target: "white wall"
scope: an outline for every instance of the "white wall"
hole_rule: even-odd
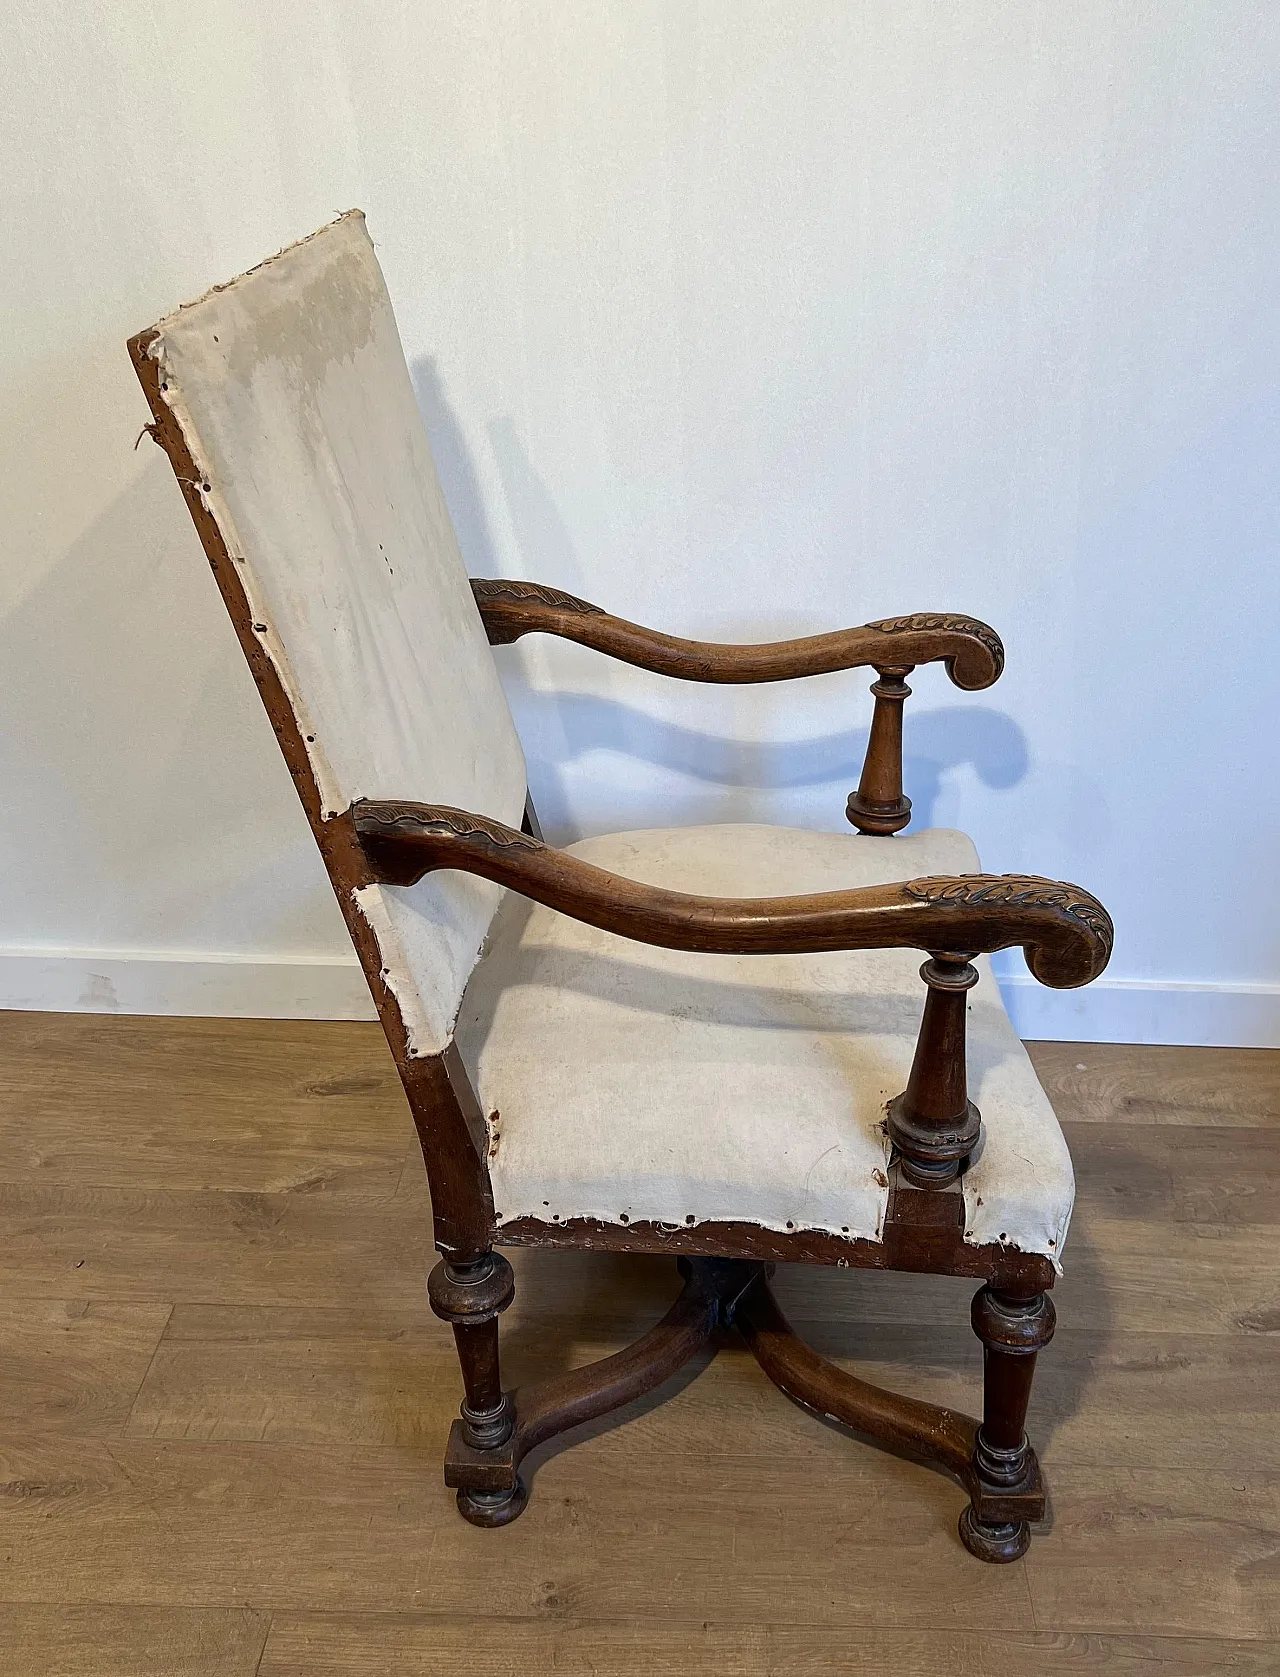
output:
[[[0,364],[0,1004],[204,1011],[347,1012],[367,1006],[306,828],[163,457],[137,433],[147,415],[123,349],[127,334],[355,203],[368,210],[470,569],[540,578],[674,632],[743,639],[806,632],[914,609],[967,609],[999,627],[1010,655],[998,688],[966,697],[922,670],[907,719],[908,786],[921,822],[967,826],[989,867],[1075,877],[1108,902],[1119,932],[1108,979],[1075,996],[1040,991],[1007,967],[1025,1033],[1138,1040],[1280,1042],[1277,480],[1280,9],[1239,0],[863,0],[704,0],[253,3],[45,5],[5,0],[1,101],[7,230]],[[502,655],[545,821],[557,836],[651,822],[759,818],[838,828],[866,735],[862,675],[743,691],[668,684],[571,648],[533,641]]]

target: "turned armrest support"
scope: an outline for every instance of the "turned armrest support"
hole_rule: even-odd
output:
[[[377,882],[408,887],[434,869],[449,868],[480,875],[574,918],[636,940],[665,947],[717,953],[787,953],[899,946],[964,957],[1021,945],[1035,978],[1055,988],[1087,984],[1104,969],[1112,948],[1112,924],[1103,906],[1079,887],[1029,876],[976,875],[928,878],[838,892],[756,899],[727,899],[669,891],[610,873],[500,823],[456,809],[411,803],[363,801],[350,811],[358,837]]]
[[[639,626],[562,591],[529,582],[473,579],[472,588],[491,644],[507,644],[531,632],[554,634],[636,666],[679,679],[709,683],[755,683],[804,677],[859,667],[907,669],[941,660],[954,684],[966,690],[984,689],[999,679],[1005,656],[999,636],[988,626],[963,614],[923,613],[881,620],[856,628],[773,643],[719,644],[679,638]]]

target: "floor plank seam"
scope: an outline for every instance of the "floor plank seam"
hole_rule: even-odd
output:
[[[119,1436],[122,1442],[127,1441],[129,1428],[136,1406],[154,1366],[174,1315],[176,1305],[171,1301],[163,1324],[144,1373],[131,1399],[128,1411],[121,1425]]]

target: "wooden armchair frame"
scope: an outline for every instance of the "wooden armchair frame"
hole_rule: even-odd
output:
[[[304,740],[181,431],[163,397],[148,331],[129,341],[134,365],[155,417],[150,433],[167,452],[309,819],[394,1053],[423,1149],[440,1260],[428,1279],[431,1306],[454,1330],[465,1394],[446,1452],[445,1478],[472,1524],[497,1527],[517,1517],[528,1499],[519,1464],[534,1446],[658,1386],[702,1347],[717,1324],[738,1330],[770,1378],[800,1405],[954,1475],[970,1495],[959,1528],[968,1550],[987,1562],[1019,1557],[1046,1505],[1040,1470],[1024,1427],[1037,1353],[1053,1335],[1052,1261],[1002,1245],[966,1244],[958,1171],[978,1140],[981,1116],[967,1096],[964,993],[978,980],[972,956],[1020,944],[1037,979],[1054,986],[1083,985],[1103,970],[1111,950],[1112,924],[1099,902],[1077,887],[1028,876],[962,875],[809,896],[729,901],[660,890],[604,871],[543,844],[531,803],[522,832],[469,812],[411,803],[367,802],[325,819]],[[693,1225],[495,1219],[483,1113],[457,1048],[414,1056],[369,924],[353,905],[358,888],[382,882],[402,885],[440,867],[475,873],[576,918],[641,941],[692,950],[746,953],[914,946],[924,952],[925,1006],[910,1079],[886,1115],[895,1151],[883,1238],[872,1241],[811,1230],[780,1232],[745,1222],[706,1221]],[[846,812],[857,829],[879,843],[908,823],[911,805],[902,793],[901,716],[913,667],[940,660],[957,686],[981,690],[1000,676],[1004,649],[993,630],[970,617],[924,613],[769,646],[716,646],[653,633],[557,590],[519,581],[477,581],[472,585],[491,644],[552,632],[650,670],[706,683],[771,681],[855,667],[876,669],[874,717],[862,776]],[[822,1360],[793,1334],[768,1287],[771,1266],[779,1260],[972,1277],[984,1283],[973,1300],[972,1323],[985,1351],[982,1421],[879,1389]],[[502,1387],[497,1320],[514,1295],[513,1273],[498,1245],[673,1254],[685,1285],[663,1319],[627,1351],[527,1389]]]

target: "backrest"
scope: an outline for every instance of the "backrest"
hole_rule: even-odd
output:
[[[438,481],[381,272],[360,212],[353,212],[159,323],[147,353],[159,364],[160,388],[200,473],[199,497],[212,515],[249,603],[254,633],[275,667],[305,742],[323,817],[340,814],[359,798],[405,799],[459,807],[519,826],[526,792],[524,761]],[[356,896],[377,937],[388,984],[399,1000],[413,1053],[435,1053],[447,1043],[462,992],[503,891],[471,876],[439,872],[412,888],[367,887]]]

